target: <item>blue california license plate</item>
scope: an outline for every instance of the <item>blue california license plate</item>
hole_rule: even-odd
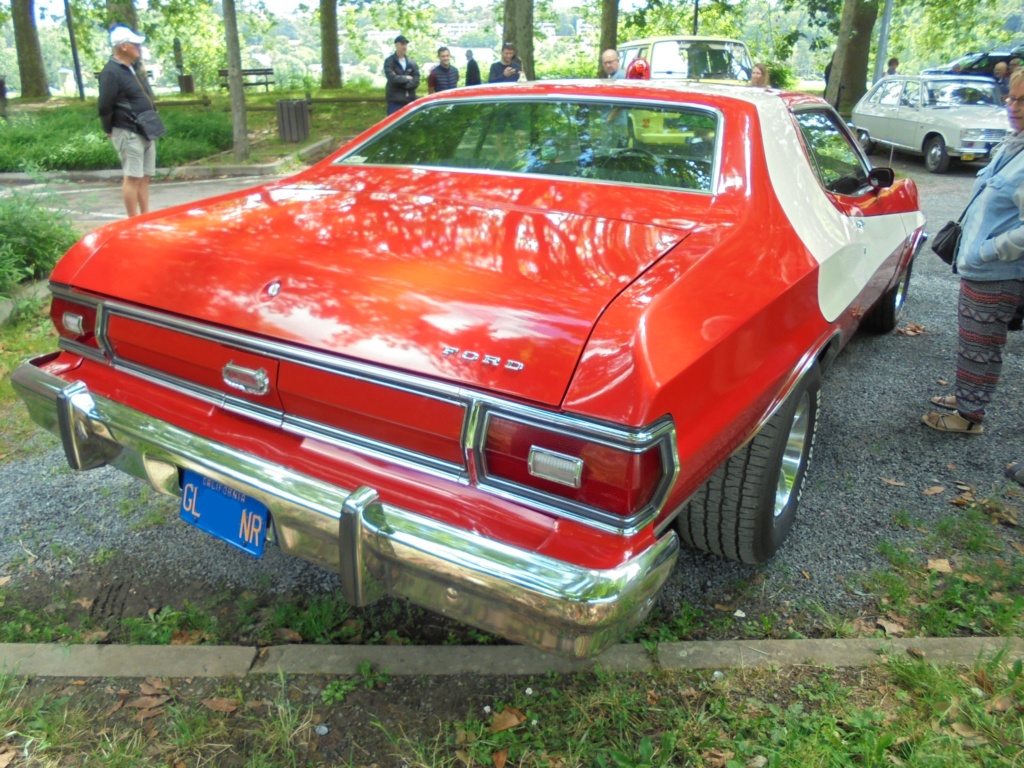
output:
[[[180,519],[256,557],[261,557],[265,545],[268,516],[268,510],[262,503],[243,493],[190,470],[184,470],[180,511]]]

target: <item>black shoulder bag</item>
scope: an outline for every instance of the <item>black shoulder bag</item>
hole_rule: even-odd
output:
[[[117,106],[123,109],[135,127],[136,132],[149,142],[166,134],[167,130],[156,110],[155,105],[144,83],[140,79],[140,84],[152,107],[137,114],[131,110],[130,105],[126,102],[118,102]]]

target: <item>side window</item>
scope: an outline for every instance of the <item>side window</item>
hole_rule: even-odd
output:
[[[900,81],[892,81],[884,83],[880,86],[876,95],[878,105],[885,106],[895,107],[899,105],[900,94],[904,84]]]
[[[652,75],[672,75],[680,77],[688,77],[688,67],[686,59],[681,54],[679,41],[663,41],[654,44],[651,59],[651,65]]]
[[[905,85],[902,97],[900,102],[901,106],[908,107],[919,107],[920,83],[916,81],[907,81]]]
[[[868,168],[846,133],[842,131],[834,114],[823,110],[807,110],[794,113],[811,164],[821,184],[826,190],[841,195],[855,195],[867,186]]]

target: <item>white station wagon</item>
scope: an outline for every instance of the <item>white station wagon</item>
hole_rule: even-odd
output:
[[[964,161],[985,159],[1010,130],[1009,120],[994,81],[988,78],[953,75],[887,76],[873,86],[853,108],[851,119],[864,151],[870,155],[880,143],[924,156],[925,166],[931,173],[945,173],[954,157]]]

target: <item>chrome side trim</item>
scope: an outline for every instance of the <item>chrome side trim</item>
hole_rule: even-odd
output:
[[[83,383],[69,384],[33,365],[53,358],[49,356],[23,364],[12,375],[12,383],[39,425],[62,436],[66,452],[82,467],[99,466],[102,460],[153,485],[159,491],[176,495],[179,470],[188,468],[259,499],[269,508],[282,550],[342,574],[346,599],[359,606],[384,594],[404,597],[428,609],[542,649],[580,658],[592,656],[616,641],[650,611],[654,597],[673,568],[680,545],[672,531],[629,560],[605,571],[586,568],[521,549],[381,501],[373,488],[343,489],[189,432],[108,399],[90,393]]]

